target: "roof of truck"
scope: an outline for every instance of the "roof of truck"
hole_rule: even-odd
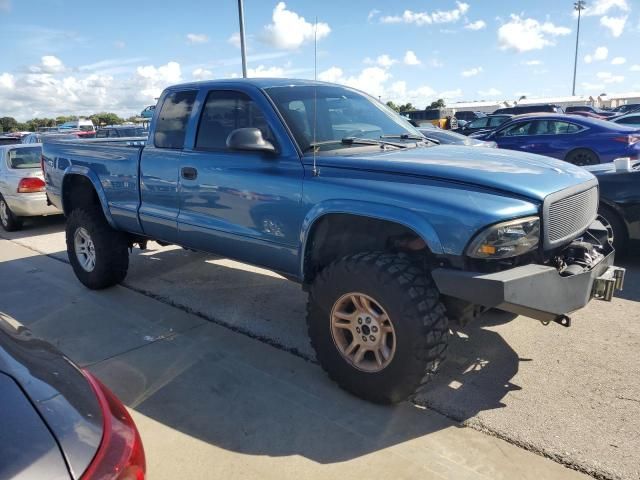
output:
[[[209,80],[185,83],[168,87],[171,89],[189,87],[205,87],[209,86],[214,87],[221,84],[228,85],[236,84],[241,85],[252,85],[261,88],[293,86],[314,86],[312,85],[325,86],[329,85],[336,86],[332,83],[311,80],[282,78],[228,78],[230,79]]]

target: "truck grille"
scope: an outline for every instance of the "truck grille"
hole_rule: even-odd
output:
[[[574,238],[584,232],[595,219],[597,215],[598,203],[598,189],[596,185],[579,193],[557,199],[549,199],[545,206],[545,219],[546,247],[554,247]]]

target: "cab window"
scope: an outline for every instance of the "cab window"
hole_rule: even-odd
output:
[[[271,132],[265,117],[259,106],[248,96],[240,91],[211,91],[208,95],[202,112],[196,140],[195,148],[205,150],[227,150],[226,139],[233,130],[241,128],[257,128],[261,130],[264,139],[272,139]]]
[[[154,143],[157,148],[178,149],[183,149],[187,123],[193,107],[197,92],[193,90],[173,92],[166,96],[157,120],[154,137]]]

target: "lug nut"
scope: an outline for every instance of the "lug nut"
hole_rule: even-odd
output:
[[[368,317],[367,316],[366,321],[367,324],[371,323],[371,319],[372,318]]]
[[[375,339],[375,336],[372,335],[369,337],[371,341],[375,341],[376,337]]]
[[[372,330],[375,334],[378,330],[378,327],[374,326],[373,325]]]
[[[358,321],[358,323],[361,324],[363,323],[362,317],[361,319],[359,316]]]
[[[364,334],[362,337],[362,338],[364,342],[367,342],[367,338]]]
[[[356,332],[359,333],[361,332],[361,329],[358,327],[356,327]]]

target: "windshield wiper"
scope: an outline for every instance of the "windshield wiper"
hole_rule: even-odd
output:
[[[304,149],[305,153],[314,149],[314,148],[321,147],[325,145],[335,144],[350,145],[372,145],[384,147],[385,146],[391,146],[399,148],[406,148],[406,145],[392,142],[389,142],[382,140],[365,138],[353,137],[346,137],[339,140],[331,140],[311,143],[309,146]]]
[[[424,141],[426,137],[422,136],[413,134],[391,134],[387,135],[383,135],[379,138],[398,138],[404,140],[419,140]]]

